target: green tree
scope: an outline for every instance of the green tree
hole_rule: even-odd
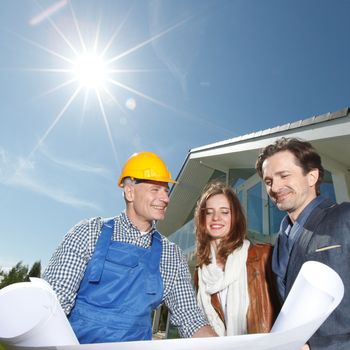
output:
[[[32,266],[27,276],[28,281],[29,279],[29,277],[36,277],[40,278],[41,276],[41,263],[40,261],[36,261]]]
[[[7,273],[4,274],[4,278],[0,284],[0,288],[2,288],[9,285],[17,282],[21,282],[25,281],[28,273],[28,266],[23,265],[23,263],[19,262]]]
[[[19,262],[7,273],[2,270],[0,270],[0,276],[2,276],[2,279],[0,283],[0,289],[5,287],[11,284],[19,282],[29,281],[29,277],[40,277],[41,273],[41,263],[42,262],[38,261],[33,264],[33,265],[31,269],[29,270],[28,266],[23,264],[22,262]]]

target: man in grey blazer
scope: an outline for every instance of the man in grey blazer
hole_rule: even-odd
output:
[[[303,263],[310,260],[322,262],[336,271],[342,279],[345,287],[344,298],[340,304],[309,340],[303,349],[341,350],[350,349],[350,203],[343,203],[339,205],[330,200],[320,196],[320,186],[324,172],[319,155],[309,142],[293,138],[280,138],[272,144],[265,147],[256,162],[256,170],[264,182],[268,195],[278,208],[287,213],[281,224],[280,230],[274,248],[272,263],[272,267],[276,276],[281,302],[285,300]]]

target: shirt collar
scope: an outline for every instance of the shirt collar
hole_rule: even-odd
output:
[[[297,221],[300,226],[303,226],[306,221],[315,207],[317,207],[324,199],[323,197],[319,196],[318,196],[312,200],[303,210],[299,215],[296,221]]]
[[[321,196],[318,196],[312,200],[303,210],[299,215],[295,223],[293,224],[288,215],[286,215],[283,219],[281,223],[281,232],[283,232],[288,236],[293,226],[302,227],[303,226],[315,207],[316,207],[325,199]]]
[[[139,232],[141,236],[141,231],[136,227],[128,217],[126,213],[126,210],[124,210],[121,214],[122,221],[124,221],[124,222],[127,226],[131,228],[135,231]],[[155,232],[156,228],[155,220],[153,220],[151,228],[149,232],[146,233],[148,234],[152,234]]]

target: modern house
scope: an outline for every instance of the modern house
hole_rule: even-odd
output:
[[[260,179],[255,171],[255,161],[262,148],[280,137],[296,137],[307,140],[313,144],[320,154],[325,171],[325,180],[321,188],[322,195],[330,197],[339,202],[350,200],[350,112],[349,107],[336,112],[332,112],[279,126],[196,148],[190,150],[177,177],[178,184],[173,187],[171,193],[171,200],[167,210],[166,219],[158,224],[159,230],[171,240],[179,245],[186,255],[192,272],[196,264],[194,255],[195,241],[193,230],[193,214],[195,206],[201,192],[207,183],[216,179],[224,181],[235,189],[245,210],[248,223],[248,237],[254,241],[274,242],[283,213],[273,206],[268,197]]]

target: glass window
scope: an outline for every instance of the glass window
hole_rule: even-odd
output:
[[[324,178],[322,184],[321,182],[320,191],[321,195],[334,201],[336,201],[334,186],[331,173],[327,170],[325,170],[324,173]]]
[[[232,187],[236,189],[237,188],[244,184],[245,183],[245,179],[239,178],[232,184]]]
[[[195,244],[194,227],[193,219],[187,223],[182,227],[178,230],[169,236],[168,238],[171,242],[176,243],[185,253],[190,249],[194,250],[193,249]]]
[[[239,191],[238,193],[237,191],[237,196],[241,204],[243,203],[243,191]]]
[[[248,228],[249,232],[262,234],[263,220],[262,216],[263,214],[263,210],[261,194],[261,181],[255,185],[247,190],[247,214]]]

